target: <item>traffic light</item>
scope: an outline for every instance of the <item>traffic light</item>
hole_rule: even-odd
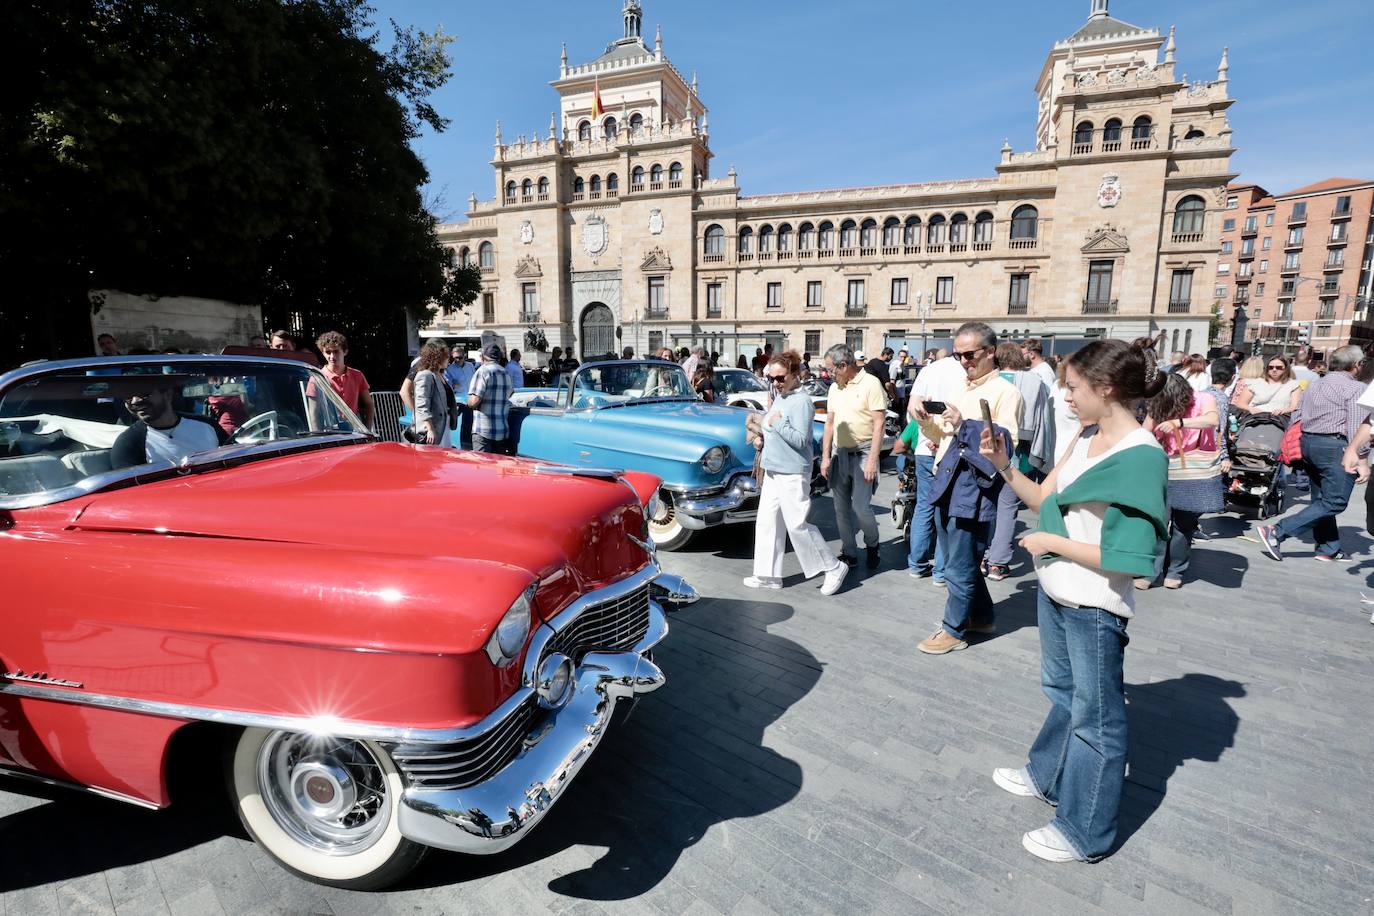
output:
[[[1251,356],[1256,357],[1260,356],[1262,352],[1262,340],[1257,336],[1251,343]]]
[[[1300,346],[1306,346],[1310,344],[1312,332],[1312,322],[1304,322],[1298,326],[1298,342]]]

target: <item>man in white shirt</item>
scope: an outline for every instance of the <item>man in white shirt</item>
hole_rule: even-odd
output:
[[[164,460],[176,463],[187,456],[216,448],[221,444],[221,431],[214,423],[195,417],[183,417],[175,412],[173,388],[159,387],[125,397],[125,406],[139,420],[116,438],[111,450],[111,465],[116,469]],[[165,385],[165,378],[149,375],[153,383]]]
[[[1056,372],[1043,357],[1043,348],[1040,340],[1033,338],[1026,341],[1022,346],[1023,355],[1031,362],[1030,371],[1036,374],[1049,390],[1053,391],[1056,383]]]
[[[913,578],[933,577],[934,584],[944,587],[944,556],[937,543],[934,507],[928,496],[934,477],[936,444],[920,430],[918,424],[918,436],[911,460],[915,462],[916,498],[911,525],[908,571]],[[966,386],[967,374],[958,358],[946,355],[920,371],[913,383],[908,403],[908,417],[915,423],[915,406],[923,401],[951,402]]]

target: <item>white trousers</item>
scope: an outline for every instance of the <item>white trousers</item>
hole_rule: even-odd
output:
[[[786,536],[790,538],[805,577],[810,578],[830,570],[838,562],[818,528],[807,522],[811,502],[809,476],[801,474],[781,474],[766,470],[761,491],[755,530],[754,576],[781,578]]]

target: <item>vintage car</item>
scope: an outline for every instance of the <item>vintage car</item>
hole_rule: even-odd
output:
[[[696,532],[712,526],[753,521],[757,513],[757,484],[751,473],[756,450],[748,443],[745,411],[702,402],[693,391],[681,366],[654,360],[617,360],[589,363],[561,376],[558,388],[519,391],[512,414],[518,454],[578,466],[625,468],[655,474],[662,482],[648,529],[657,547],[667,550],[682,548]]]
[[[768,385],[750,370],[736,368],[717,368],[714,372],[714,379],[718,403],[724,403],[730,406],[758,410],[763,410],[770,400],[770,390]]]
[[[695,599],[690,586],[659,571],[646,525],[659,481],[651,476],[383,442],[366,433],[317,369],[283,358],[156,356],[41,363],[0,375],[0,568],[7,612],[0,633],[0,774],[68,784],[156,809],[174,802],[169,786],[187,785],[198,798],[223,785],[249,834],[287,869],[320,883],[356,888],[385,886],[408,872],[430,846],[480,855],[507,849],[543,818],[600,743],[614,714],[665,681],[651,654],[668,630],[663,610]]]

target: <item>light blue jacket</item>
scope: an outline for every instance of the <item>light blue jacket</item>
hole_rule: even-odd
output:
[[[764,416],[762,426],[764,441],[761,464],[765,470],[783,474],[810,474],[814,448],[812,430],[814,422],[814,409],[811,399],[798,387],[786,395],[774,397],[772,404]],[[770,427],[770,419],[775,416],[780,418]]]

